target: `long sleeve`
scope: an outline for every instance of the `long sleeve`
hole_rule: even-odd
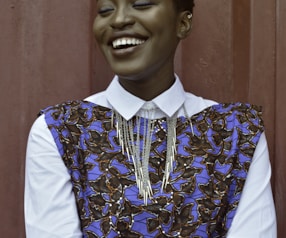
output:
[[[51,134],[42,115],[35,122],[30,132],[27,149],[26,160],[25,200],[25,214],[26,238],[81,238],[82,234],[74,195],[72,191],[72,186],[68,172],[59,154]]]
[[[271,173],[271,169],[266,138],[264,132],[260,139],[253,157],[253,161],[250,167],[249,171],[238,208],[230,229],[227,236],[229,238],[277,238],[276,223],[276,217],[270,181]]]

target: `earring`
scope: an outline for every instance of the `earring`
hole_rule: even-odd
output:
[[[190,19],[192,18],[192,14],[190,12],[188,15],[187,13],[187,18]]]

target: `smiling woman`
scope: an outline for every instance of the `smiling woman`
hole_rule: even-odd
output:
[[[176,49],[180,39],[186,37],[191,27],[191,20],[186,16],[190,16],[190,11],[177,11],[173,1],[144,1],[123,1],[119,3],[116,1],[98,1],[98,14],[94,22],[94,32],[98,43],[114,73],[119,76],[120,83],[130,92],[144,99],[149,100],[153,98],[171,86],[174,81],[174,75],[173,62]],[[143,87],[149,88],[144,92],[136,86],[138,82]],[[137,44],[127,44],[127,39]],[[134,80],[139,81],[134,85]]]
[[[159,0],[97,0],[98,13],[94,21],[94,33],[98,44],[116,76],[105,91],[92,95],[84,100],[72,101],[45,108],[31,129],[27,151],[25,209],[27,237],[131,237],[250,237],[276,237],[276,221],[270,182],[271,171],[260,108],[254,105],[238,103],[221,104],[185,92],[179,78],[174,71],[174,58],[177,47],[181,40],[189,35],[192,23],[193,1]]]

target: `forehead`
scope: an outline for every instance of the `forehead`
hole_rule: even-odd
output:
[[[96,0],[96,8],[104,6],[112,6],[119,7],[119,6],[124,8],[125,7],[135,7],[135,5],[150,5],[157,5],[164,6],[165,9],[168,9],[172,11],[178,12],[177,10],[179,9],[177,3],[175,2],[181,2],[181,0]],[[182,0],[185,1],[190,1],[188,0]]]
[[[125,3],[123,4],[128,3],[132,3],[130,4],[138,3],[145,4],[149,3],[153,3],[154,4],[158,3],[175,4],[173,3],[179,0],[96,0],[96,3],[112,3],[116,4]]]

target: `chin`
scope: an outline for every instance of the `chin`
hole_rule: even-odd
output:
[[[130,62],[129,64],[125,65],[118,66],[118,65],[115,67],[111,65],[111,68],[114,73],[120,77],[125,78],[134,79],[138,78],[142,78],[143,75],[146,74],[146,68],[142,67],[135,67],[131,65],[130,66]]]

